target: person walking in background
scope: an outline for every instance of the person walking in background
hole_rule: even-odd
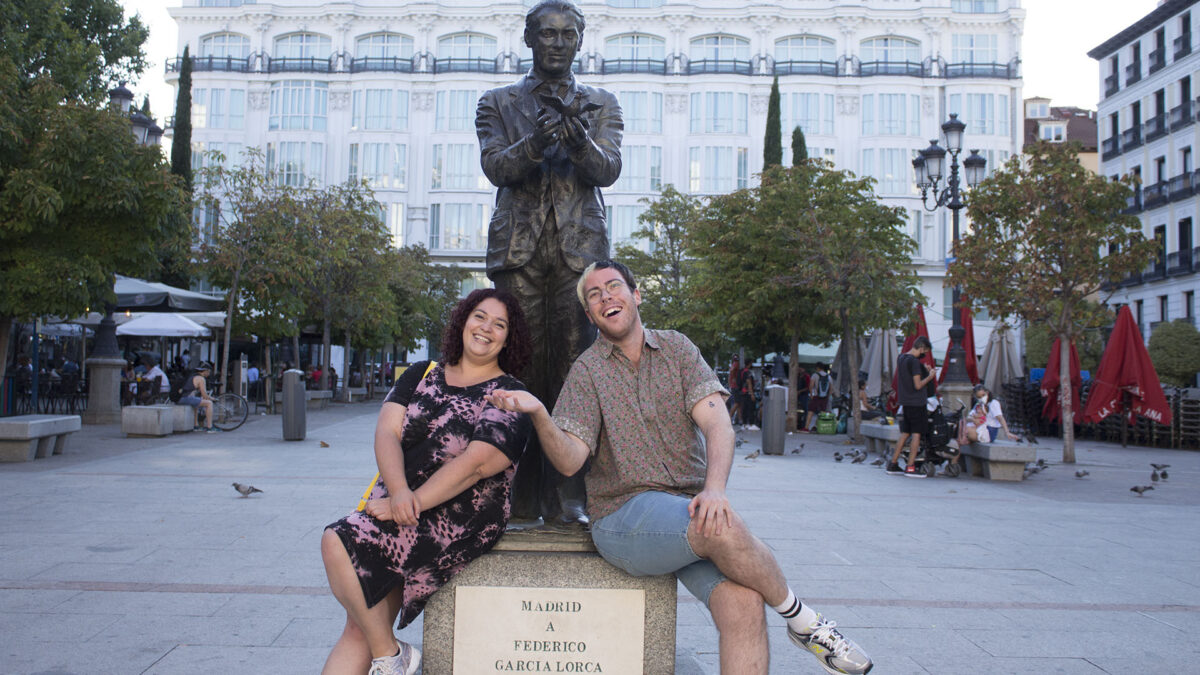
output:
[[[731,419],[737,421],[741,420],[742,403],[741,388],[741,384],[742,370],[739,356],[735,355],[731,360],[728,374],[727,383],[728,390],[732,393],[727,403],[727,408],[729,411]]]
[[[915,461],[919,450],[921,436],[928,434],[929,426],[926,405],[927,400],[926,387],[934,378],[934,373],[921,362],[921,358],[932,350],[928,337],[920,336],[915,341],[912,348],[900,356],[897,363],[898,402],[901,408],[900,435],[886,470],[888,474],[924,478],[926,473],[916,470]],[[897,464],[906,442],[910,445],[907,466],[903,469]]]
[[[828,367],[822,363],[816,365],[816,372],[809,377],[809,394],[808,413],[804,427],[801,431],[807,432],[812,430],[814,422],[817,416],[828,409],[828,401],[832,383],[832,378],[828,371]]]

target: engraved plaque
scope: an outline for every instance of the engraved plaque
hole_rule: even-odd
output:
[[[645,625],[645,590],[458,586],[455,593],[453,671],[455,675],[514,672],[571,673],[609,673],[636,675],[642,674]]]

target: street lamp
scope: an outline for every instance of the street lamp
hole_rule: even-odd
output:
[[[912,161],[916,184],[921,192],[922,206],[931,213],[941,206],[952,211],[952,236],[955,246],[960,238],[959,213],[964,205],[960,198],[960,186],[958,157],[962,150],[963,133],[967,125],[958,119],[957,114],[950,114],[949,120],[941,125],[945,141],[945,147],[938,146],[938,139],[932,140],[928,148],[918,151],[918,156]],[[951,343],[944,366],[946,370],[944,382],[969,387],[963,343],[965,333],[959,312],[960,286],[954,285],[952,297],[952,326],[949,332]],[[972,149],[970,155],[964,159],[963,164],[967,187],[974,187],[982,180],[986,166],[986,160],[978,154],[978,150]],[[947,153],[950,157],[949,173],[941,187]]]

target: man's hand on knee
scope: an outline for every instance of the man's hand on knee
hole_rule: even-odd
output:
[[[689,502],[688,511],[694,525],[696,533],[704,537],[711,537],[720,536],[724,531],[733,527],[733,513],[726,494],[722,491],[706,489],[700,493]]]

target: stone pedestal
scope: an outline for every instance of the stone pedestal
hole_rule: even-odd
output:
[[[88,401],[86,410],[81,415],[83,424],[107,424],[121,422],[121,400],[120,396],[121,372],[126,363],[121,357],[91,357],[86,361],[88,388]]]
[[[424,614],[423,665],[424,675],[470,675],[486,672],[612,672],[624,675],[672,675],[674,671],[677,586],[675,576],[633,577],[607,563],[596,553],[589,533],[528,530],[508,533],[490,553],[474,561],[430,599]]]
[[[944,381],[939,387],[938,392],[942,399],[943,410],[948,413],[959,410],[960,406],[969,410],[973,404],[972,400],[972,392],[973,386],[969,380],[961,382]]]

